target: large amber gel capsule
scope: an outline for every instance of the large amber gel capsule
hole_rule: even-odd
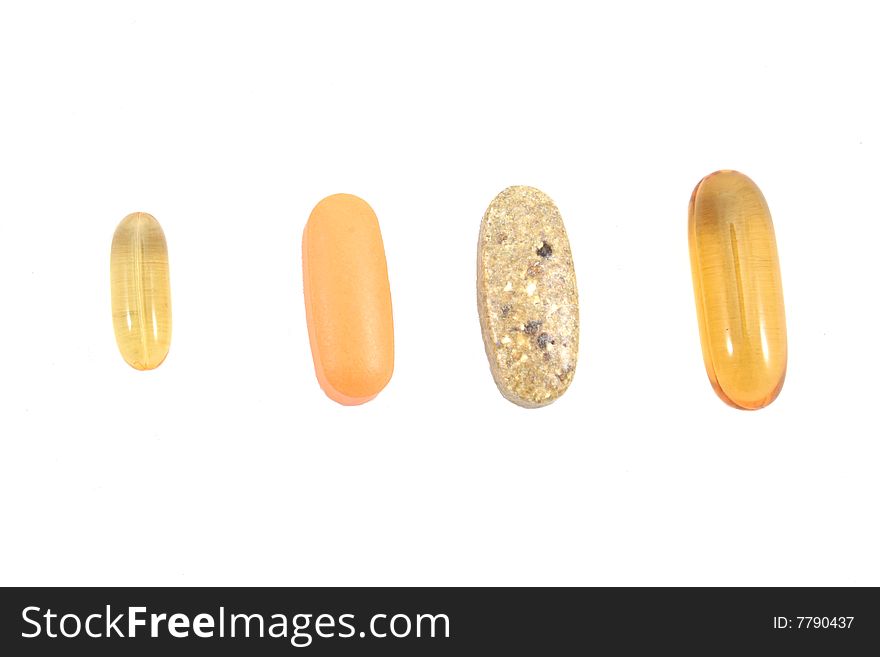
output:
[[[382,390],[391,378],[394,362],[394,345],[391,297],[383,242],[377,218],[371,207],[363,200],[353,195],[337,194],[325,198],[313,209],[303,233],[302,254],[305,307],[311,348],[316,374],[321,387],[330,398],[344,405],[356,405],[371,400]]]
[[[711,383],[722,400],[735,407],[745,409],[759,409],[774,401],[783,384],[787,363],[787,336],[782,287],[774,229],[767,203],[756,184],[740,172],[726,170],[714,173],[702,179],[693,192],[689,207],[689,241],[692,273],[704,362]]]
[[[171,338],[171,308],[168,255],[165,236],[157,220],[148,213],[136,212],[125,217],[115,231],[111,249],[111,298],[114,329],[119,350],[127,363],[139,371],[157,368],[167,356]]]

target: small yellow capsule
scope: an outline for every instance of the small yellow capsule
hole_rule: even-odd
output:
[[[776,398],[784,382],[787,364],[787,335],[781,279],[773,224],[767,203],[758,187],[746,176],[736,171],[722,170],[703,178],[693,192],[689,207],[689,247],[696,304],[704,362],[711,384],[721,399],[734,407],[751,410],[763,408]]]
[[[125,217],[115,231],[111,249],[111,297],[113,321],[116,339],[120,352],[127,363],[137,370],[149,370],[158,367],[166,357],[170,346],[171,332],[171,309],[168,256],[165,237],[159,222],[151,214],[136,212]]]

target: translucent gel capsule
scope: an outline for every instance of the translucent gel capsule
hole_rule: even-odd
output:
[[[758,187],[747,177],[739,172],[726,170],[714,173],[702,179],[693,192],[689,207],[689,240],[691,264],[700,333],[705,366],[712,385],[719,397],[732,406],[744,409],[759,409],[771,403],[779,393],[785,377],[787,362],[787,337],[782,287],[774,229],[767,203]]]
[[[157,220],[148,213],[136,212],[125,217],[115,231],[111,249],[111,296],[114,330],[120,352],[127,363],[137,370],[148,370],[158,367],[166,357],[170,346],[171,332],[171,309],[168,256],[165,236]]]
[[[343,405],[356,405],[371,400],[382,390],[391,378],[394,362],[394,342],[391,297],[383,242],[377,218],[371,207],[359,197],[346,194],[336,194],[323,199],[312,211],[303,233],[302,252],[304,299],[310,343],[316,375],[321,387],[330,398]]]

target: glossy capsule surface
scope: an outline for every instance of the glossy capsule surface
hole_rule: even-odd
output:
[[[111,249],[111,298],[113,325],[119,350],[125,361],[135,369],[146,370],[158,367],[168,355],[171,338],[171,308],[168,251],[163,231],[157,220],[148,213],[136,212],[125,217],[118,226],[113,237]]]
[[[787,334],[781,278],[774,228],[768,206],[761,191],[751,179],[736,171],[724,170],[711,174],[700,181],[693,192],[689,207],[689,243],[694,290],[704,362],[711,384],[721,399],[734,407],[753,410],[766,406],[776,398],[784,382],[787,364]]]
[[[357,405],[373,399],[391,379],[394,363],[394,341],[391,296],[383,242],[377,217],[370,206],[361,198],[347,194],[336,194],[323,199],[312,211],[303,233],[302,254],[304,299],[311,350],[317,379],[324,392],[333,400],[344,405]]]

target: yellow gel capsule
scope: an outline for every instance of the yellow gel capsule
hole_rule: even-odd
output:
[[[111,249],[111,291],[112,313],[116,340],[121,354],[127,363],[137,370],[148,370],[158,367],[166,357],[170,346],[171,332],[171,309],[168,256],[165,237],[159,222],[151,214],[136,212],[125,217],[115,231]]]
[[[723,401],[737,408],[752,410],[764,407],[776,398],[783,384],[787,365],[787,335],[781,279],[773,224],[767,203],[758,187],[746,176],[736,171],[722,170],[703,178],[695,188],[689,204],[689,242],[692,273],[704,363],[712,386]]]

